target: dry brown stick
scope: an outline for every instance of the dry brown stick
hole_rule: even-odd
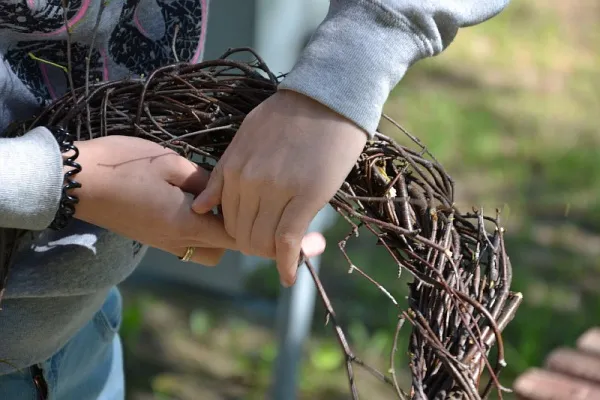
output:
[[[327,312],[328,319],[332,324],[339,343],[345,355],[346,361],[346,365],[352,399],[358,399],[358,392],[354,378],[352,363],[356,363],[364,368],[377,378],[390,385],[393,385],[393,382],[383,374],[375,369],[367,365],[352,352],[341,326],[338,324],[335,312],[328,296],[309,258],[301,251],[301,259],[308,269],[316,286],[320,298]]]
[[[390,371],[392,375],[393,385],[400,400],[407,400],[407,395],[399,386],[397,378],[397,374],[395,366],[395,361],[397,350],[398,340],[402,326],[404,325],[405,319],[403,316],[399,316],[398,321],[394,335],[392,349],[390,357]]]
[[[364,225],[391,256],[399,277],[402,270],[408,270],[414,279],[410,284],[409,304],[420,316],[409,321],[414,326],[409,341],[413,382],[410,396],[441,396],[449,390],[462,393],[468,398],[480,399],[473,387],[486,386],[484,393],[493,386],[503,390],[497,378],[503,363],[491,367],[487,357],[492,345],[497,344],[498,360],[504,360],[500,321],[510,308],[514,295],[510,290],[512,269],[506,251],[499,218],[483,216],[483,212],[463,213],[455,207],[453,196],[454,182],[418,139],[407,132],[397,122],[391,124],[417,145],[415,149],[403,146],[385,135],[378,134],[368,143],[348,177],[330,203],[352,229],[339,248],[353,271],[388,295],[396,281],[377,282],[365,267],[358,270],[345,250],[345,242]],[[198,156],[205,160],[218,161],[248,113],[277,90],[278,79],[251,50],[254,60],[248,63],[226,59],[211,60],[193,65],[182,63],[165,66],[149,73],[147,78],[94,84],[73,90],[71,96],[61,98],[45,109],[33,122],[23,123],[8,136],[17,135],[35,126],[58,122],[81,136],[82,129],[86,129],[90,138],[115,134],[129,134],[167,146],[187,158]],[[334,331],[345,355],[351,394],[357,394],[352,364],[359,365],[398,391],[397,382],[364,363],[353,354],[340,326],[334,320]],[[328,312],[334,310],[314,272],[313,277]],[[478,382],[484,365],[491,375],[487,385]],[[497,230],[491,235],[485,230],[484,221],[493,223]],[[464,368],[465,361],[475,356],[481,361]],[[231,49],[224,58],[244,50]],[[389,298],[396,307],[401,307],[390,293]],[[335,320],[335,313],[329,312],[329,318]],[[6,273],[0,265],[0,276]]]
[[[328,319],[332,322],[337,339],[345,355],[347,372],[350,388],[351,395],[353,400],[358,400],[358,393],[354,379],[354,374],[352,366],[352,362],[354,357],[343,331],[337,322],[335,312],[318,276],[308,257],[307,258],[303,251],[301,253],[301,258],[306,265],[316,286],[319,295],[327,312]]]

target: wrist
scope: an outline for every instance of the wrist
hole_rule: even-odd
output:
[[[345,126],[343,130],[357,140],[361,141],[364,145],[370,136],[369,132],[352,119],[332,108],[328,105],[309,95],[293,89],[283,88],[278,89],[278,95],[287,96],[291,97],[296,104],[295,109],[299,103],[302,108],[308,109],[314,115],[312,120],[321,120],[326,119]],[[323,118],[324,114],[327,117]]]

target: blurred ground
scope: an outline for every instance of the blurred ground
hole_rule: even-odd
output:
[[[515,270],[514,289],[523,292],[526,301],[505,334],[508,366],[501,378],[509,387],[516,376],[530,366],[540,365],[546,354],[555,347],[573,345],[577,337],[600,320],[600,134],[597,121],[600,108],[600,3],[592,0],[515,0],[502,15],[484,24],[461,31],[455,42],[442,56],[419,63],[411,69],[389,100],[385,111],[423,141],[456,180],[459,207],[483,206],[487,213],[501,207],[507,227],[507,247]],[[273,304],[264,301],[277,299],[278,281],[274,271],[267,268],[252,278],[248,288],[254,299],[217,299],[209,293],[197,294],[178,287],[175,292],[149,287],[125,286],[127,307],[124,325],[131,399],[265,399],[275,351],[272,329]],[[324,258],[323,278],[345,322],[360,355],[379,364],[386,372],[395,312],[378,290],[357,279],[351,279],[335,245],[341,234],[342,224],[328,232],[331,244]],[[340,355],[329,329],[323,326],[323,313],[319,304],[302,374],[300,391],[303,399],[347,399],[347,386]],[[385,269],[387,260],[367,236],[348,245],[355,262],[384,282],[395,282],[396,271]],[[358,379],[366,400],[390,398],[384,388],[369,377]],[[394,293],[402,296],[404,284],[397,282]],[[233,306],[245,305],[248,311],[238,312]]]
[[[276,344],[272,329],[273,305],[254,298],[236,299],[221,297],[216,294],[199,294],[191,287],[168,288],[145,284],[141,287],[128,284],[123,290],[128,301],[123,330],[125,343],[129,393],[128,399],[137,400],[164,399],[201,400],[265,399],[276,351]],[[342,359],[337,344],[329,340],[329,334],[324,337],[311,339],[307,346],[310,355],[306,360],[303,371],[301,400],[341,400],[347,398],[347,382],[344,371],[339,368]],[[387,398],[389,389],[358,370],[357,377],[361,382],[361,392],[366,397]],[[382,343],[379,349],[372,348],[362,354],[363,358],[385,370],[385,365],[381,365],[381,357],[387,343]]]

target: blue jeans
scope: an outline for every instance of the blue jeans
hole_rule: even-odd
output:
[[[0,400],[38,400],[44,398],[48,400],[123,400],[125,395],[122,348],[118,332],[121,320],[122,300],[118,289],[112,288],[104,304],[85,327],[80,330],[68,343],[53,356],[37,366],[10,374],[0,376]],[[42,375],[41,386],[36,386],[34,378],[37,372]],[[46,392],[45,398],[39,395],[42,391]]]

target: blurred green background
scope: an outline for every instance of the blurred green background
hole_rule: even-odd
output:
[[[600,136],[598,115],[600,108],[600,4],[592,0],[514,0],[504,13],[482,25],[462,30],[450,48],[440,56],[415,65],[392,94],[385,111],[423,141],[456,180],[459,207],[483,206],[487,214],[502,208],[507,232],[507,247],[514,269],[513,289],[524,293],[524,302],[515,319],[504,332],[508,366],[501,378],[507,387],[526,368],[539,365],[554,347],[573,344],[579,335],[600,322]],[[251,312],[239,307],[240,300],[223,299],[213,294],[125,284],[126,307],[123,325],[130,399],[152,399],[265,399],[277,346],[269,313]],[[335,245],[346,232],[346,222],[341,222],[327,233],[329,245],[323,260],[322,277],[358,355],[387,371],[396,314],[386,297],[365,281],[347,273],[347,265]],[[343,359],[329,326],[324,326],[323,308],[318,302],[312,336],[307,344],[299,390],[302,399],[348,399]],[[348,248],[356,264],[364,268],[402,300],[406,284],[397,278],[397,271],[369,236],[351,241]],[[280,286],[274,268],[265,268],[253,275],[247,284],[256,309],[276,300]],[[369,377],[359,373],[358,384],[364,399],[391,399],[388,389]],[[399,357],[397,364],[406,365],[405,358]]]

